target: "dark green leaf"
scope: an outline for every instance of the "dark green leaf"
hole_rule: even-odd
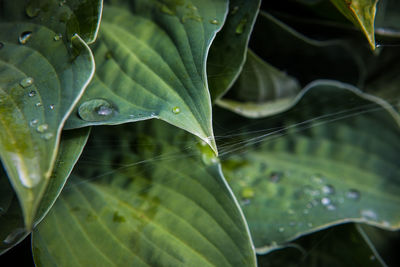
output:
[[[232,85],[240,73],[241,70],[245,61],[248,42],[255,20],[257,16],[261,0],[231,0],[229,3],[229,7],[230,11],[222,29],[217,35],[211,47],[209,57],[207,63],[207,68],[208,80],[212,99],[214,100],[220,98]]]
[[[87,90],[80,103],[79,108],[68,121],[67,128],[83,127],[87,125],[118,124],[152,118],[159,118],[198,136],[206,142],[216,151],[211,122],[211,102],[206,79],[206,57],[213,38],[224,22],[228,7],[227,0],[157,1],[140,0],[130,3],[123,1],[111,1],[113,5],[105,5],[102,24],[98,40],[93,47],[97,65],[97,72],[93,82]]]
[[[193,136],[161,121],[149,121],[109,128],[94,128],[92,134],[92,142],[87,148],[70,180],[52,209],[33,234],[33,247],[35,261],[38,266],[63,266],[68,265],[99,266],[125,265],[142,266],[255,266],[254,253],[245,221],[237,204],[221,173],[220,167],[211,151],[205,143],[194,142]],[[208,151],[204,154],[200,153],[199,149]]]
[[[400,137],[399,124],[389,112],[394,113],[385,102],[374,103],[380,100],[365,94],[346,84],[325,81],[312,83],[302,99],[290,110],[279,115],[262,120],[249,120],[240,122],[235,117],[216,120],[216,124],[228,130],[235,126],[234,135],[218,133],[218,136],[229,135],[230,143],[220,143],[220,154],[223,159],[224,171],[236,195],[241,198],[243,207],[256,247],[260,249],[267,250],[300,236],[331,225],[348,221],[364,222],[389,229],[398,229],[400,225],[400,200],[399,196],[400,184],[400,170],[398,165]],[[243,130],[243,135],[239,134],[238,128]]]

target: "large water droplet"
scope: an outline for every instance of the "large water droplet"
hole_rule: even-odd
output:
[[[34,79],[32,77],[28,77],[26,78],[25,78],[20,81],[20,85],[24,88],[31,86],[34,82]]]
[[[355,200],[359,200],[360,196],[360,192],[358,190],[354,189],[350,189],[350,190],[346,192],[346,197],[349,199]]]
[[[174,114],[179,114],[181,112],[180,108],[176,106],[176,107],[173,108],[172,111]]]
[[[28,42],[32,35],[32,32],[30,31],[26,31],[22,33],[21,34],[18,39],[19,43],[23,45],[24,45]]]
[[[329,185],[324,185],[322,188],[322,192],[325,194],[329,194],[331,195],[335,193],[335,188],[333,186],[328,184]]]
[[[48,130],[48,124],[42,124],[40,125],[36,128],[37,132],[42,133],[43,133]]]
[[[213,19],[209,21],[211,24],[218,25],[219,23],[220,22],[216,19]]]
[[[93,99],[85,102],[81,104],[78,110],[78,113],[81,118],[82,119],[86,121],[103,121],[112,117],[115,113],[116,112],[113,106],[107,101],[103,99]]]
[[[13,243],[17,241],[23,236],[26,232],[24,228],[17,228],[6,237],[3,241],[3,243],[8,245]]]
[[[235,31],[237,35],[238,34],[242,34],[243,33],[248,20],[247,18],[245,18],[241,19],[241,20],[237,26]]]

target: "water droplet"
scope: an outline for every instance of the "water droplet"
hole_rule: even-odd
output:
[[[46,140],[48,140],[52,139],[54,135],[51,133],[45,133],[41,135],[42,138]]]
[[[53,104],[52,104],[48,107],[52,110],[56,109],[55,108],[55,105]]]
[[[274,183],[278,183],[282,178],[283,177],[283,173],[281,172],[272,172],[270,175],[269,180]]]
[[[78,110],[78,115],[79,113],[80,118],[86,121],[102,121],[108,119],[113,116],[115,115],[116,111],[112,105],[107,101],[103,99],[93,99],[91,100],[85,101],[85,102],[81,104]]]
[[[30,97],[34,97],[36,95],[36,91],[33,91],[33,90],[29,92],[28,95]]]
[[[230,14],[233,15],[235,15],[239,10],[239,6],[234,6],[231,10]]]
[[[38,119],[34,119],[30,121],[30,125],[31,127],[35,126],[38,122]]]
[[[30,1],[26,7],[25,11],[27,16],[30,18],[33,18],[39,15],[40,11],[40,7],[38,6],[36,1]]]
[[[238,34],[242,34],[243,33],[248,20],[247,18],[245,18],[241,19],[241,20],[237,26],[235,31],[237,35]]]
[[[281,233],[285,231],[284,227],[280,227],[280,228],[277,230]]]
[[[376,220],[378,216],[377,215],[374,211],[367,209],[365,210],[361,210],[361,212],[360,212],[362,217],[366,218],[364,219],[369,219]]]
[[[176,107],[173,108],[172,111],[174,114],[179,114],[181,112],[180,108],[176,106]]]
[[[1,50],[4,46],[4,45],[1,41],[0,43],[0,48]]]
[[[34,105],[37,107],[43,106],[42,105],[42,103],[40,102],[38,102]]]
[[[358,190],[354,189],[350,189],[350,190],[346,192],[346,197],[349,199],[355,200],[359,200],[360,196],[360,192]]]
[[[26,78],[25,78],[20,81],[20,85],[24,88],[31,86],[34,82],[34,79],[32,77],[28,77]]]
[[[247,187],[243,189],[241,193],[241,197],[244,199],[250,199],[254,197],[255,193],[253,189],[249,187]]]
[[[218,25],[219,23],[220,22],[216,19],[213,19],[209,21],[211,24]]]
[[[36,128],[37,132],[42,133],[43,133],[48,130],[48,124],[42,124],[40,125]]]
[[[17,241],[24,235],[25,235],[26,232],[24,228],[17,228],[6,237],[3,241],[3,243],[8,245],[13,243]]]
[[[330,204],[326,206],[326,209],[330,211],[332,211],[336,210],[336,205],[332,204]]]
[[[322,192],[325,194],[329,194],[331,195],[335,193],[335,188],[333,186],[328,184],[329,185],[324,185],[322,188]]]
[[[330,203],[331,205],[331,200],[329,198],[325,197],[321,199],[321,204],[325,206],[329,205]]]
[[[19,43],[23,45],[24,45],[28,42],[32,35],[32,32],[30,31],[26,31],[22,33],[21,34],[18,39]]]
[[[55,40],[53,41],[58,41],[62,39],[62,35],[63,34],[59,33],[55,35],[53,39]]]

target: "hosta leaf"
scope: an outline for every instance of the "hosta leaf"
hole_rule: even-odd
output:
[[[376,6],[379,0],[331,0],[331,1],[345,17],[351,21],[356,27],[360,28],[367,38],[372,50],[375,50],[376,45],[375,42],[374,21],[375,23]]]
[[[400,125],[388,111],[393,112],[388,105],[383,103],[377,104],[371,100],[378,100],[345,84],[326,81],[312,83],[306,94],[292,109],[279,115],[262,120],[245,121],[240,124],[235,117],[216,120],[217,125],[229,131],[230,127],[235,127],[234,134],[218,133],[218,137],[227,135],[232,141],[220,144],[220,154],[223,158],[223,169],[236,195],[242,198],[242,204],[256,247],[262,250],[267,250],[300,236],[332,225],[348,221],[363,222],[390,229],[398,229],[400,225],[400,180],[399,155]],[[243,135],[236,129],[242,129]]]
[[[220,98],[232,85],[240,73],[245,61],[248,42],[255,20],[257,16],[261,0],[231,0],[229,3],[230,12],[229,12],[223,28],[217,35],[211,47],[207,65],[208,80],[210,89],[211,96],[213,100]]]
[[[198,136],[208,143],[216,151],[211,122],[211,102],[206,79],[206,59],[209,48],[216,33],[222,26],[227,12],[227,0],[157,1],[140,0],[132,2],[122,1],[111,1],[113,5],[105,5],[101,29],[98,40],[93,47],[97,66],[97,73],[92,84],[88,88],[77,109],[66,124],[69,129],[88,125],[111,124],[118,124],[152,118],[159,118]]]
[[[244,219],[224,179],[211,149],[194,141],[192,136],[163,122],[152,120],[152,121],[130,124],[109,128],[94,128],[92,134],[92,142],[87,147],[70,180],[52,209],[33,234],[33,249],[35,261],[38,266],[119,266],[123,265],[142,266],[255,266],[254,254]],[[202,156],[199,152],[199,146],[209,151]]]
[[[250,46],[255,53],[268,63],[281,70],[298,79],[301,85],[304,86],[310,82],[319,79],[333,79],[357,85],[362,85],[364,77],[364,66],[359,56],[352,51],[352,47],[344,40],[335,40],[323,41],[311,39],[301,34],[264,11],[259,13],[250,42]]]
[[[278,70],[261,59],[251,51],[249,50],[245,64],[242,72],[235,84],[225,97],[217,101],[218,105],[233,111],[246,117],[255,118],[262,117],[278,113],[284,111],[294,104],[300,98],[302,93],[298,97],[300,87],[296,79]]]
[[[355,225],[351,224],[340,225],[309,235],[303,237],[288,246],[265,255],[258,256],[258,263],[260,267],[275,266],[304,266],[308,267],[327,266],[361,266],[365,267],[380,266],[385,266],[376,251],[366,242],[362,234],[359,233]]]
[[[31,228],[35,213],[52,171],[57,149],[61,129],[66,119],[87,85],[94,72],[94,64],[92,54],[84,41],[77,35],[71,36],[68,32],[77,28],[69,25],[75,23],[78,27],[73,10],[61,5],[59,1],[32,1],[28,3],[22,1],[1,1],[0,22],[0,153],[2,161],[20,201],[23,211],[26,227]],[[38,8],[30,6],[34,3],[40,3]]]
[[[51,207],[56,199],[80,155],[88,137],[89,128],[70,131],[64,131],[61,139],[59,151],[56,162],[56,167],[53,172],[48,186],[42,199],[34,222],[35,225],[42,219]],[[0,255],[17,244],[26,237],[29,232],[25,229],[23,216],[21,208],[17,198],[11,186],[3,169],[1,167],[0,184],[0,240]]]

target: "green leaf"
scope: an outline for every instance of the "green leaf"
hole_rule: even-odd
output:
[[[353,52],[352,48],[348,42],[339,39],[335,40],[322,41],[308,38],[264,11],[260,13],[256,22],[250,43],[251,49],[259,56],[269,64],[290,75],[296,78],[300,83],[303,86],[317,79],[332,79],[357,85],[362,85],[365,73],[363,63],[358,54]]]
[[[376,10],[376,6],[379,0],[330,0],[344,16],[363,32],[367,39],[369,43],[372,50],[375,50],[376,46],[375,41],[375,33],[374,26]]]
[[[92,143],[89,143],[68,184],[47,216],[39,225],[33,235],[33,249],[35,261],[38,266],[58,266],[73,265],[94,266],[127,265],[140,266],[144,265],[153,266],[255,266],[255,257],[245,221],[237,204],[222,175],[218,162],[207,145],[194,142],[193,136],[168,124],[155,120],[106,128],[95,127],[92,132]],[[208,152],[202,155],[199,148]]]
[[[235,84],[225,97],[217,101],[218,105],[237,113],[246,117],[253,118],[263,117],[279,113],[289,108],[297,102],[302,93],[298,94],[300,87],[296,79],[278,70],[261,59],[249,49],[246,62],[242,72]]]
[[[89,127],[83,129],[63,132],[61,139],[59,151],[54,170],[43,198],[41,201],[34,223],[35,225],[40,222],[45,215],[54,203],[80,155],[87,140],[89,132]],[[0,168],[0,241],[0,255],[4,253],[24,239],[29,233],[24,226],[24,219],[20,205],[4,170]]]
[[[20,201],[24,215],[26,228],[30,230],[38,206],[45,190],[52,171],[57,152],[61,129],[66,119],[83,92],[94,72],[94,62],[91,52],[84,41],[76,33],[72,36],[66,33],[77,28],[68,25],[77,23],[71,10],[66,7],[59,5],[59,1],[41,1],[38,9],[33,8],[31,4],[40,2],[34,1],[25,6],[26,1],[7,1],[2,3],[0,14],[0,153],[2,161]]]
[[[130,4],[125,1],[113,1],[111,5],[105,5],[99,39],[93,47],[97,66],[97,72],[93,82],[89,87],[79,104],[79,108],[68,121],[67,128],[74,128],[89,125],[118,124],[152,118],[158,118],[190,132],[200,137],[216,151],[211,122],[211,102],[206,79],[206,59],[209,48],[216,33],[222,27],[227,11],[227,0],[159,1],[140,0]]]
[[[400,136],[399,121],[394,119],[389,105],[348,85],[331,81],[318,81],[310,85],[309,89],[303,97],[291,110],[263,120],[239,121],[235,116],[227,117],[223,120],[216,119],[218,125],[229,133],[216,133],[220,136],[229,136],[231,141],[219,144],[224,172],[236,195],[242,198],[242,207],[248,222],[256,247],[260,250],[267,251],[278,245],[294,239],[300,236],[332,225],[349,221],[368,223],[388,229],[400,229],[400,170],[398,166]],[[229,129],[236,133],[231,136]],[[242,129],[242,134],[236,129]]]
[[[241,71],[246,58],[246,53],[249,40],[261,1],[259,0],[231,0],[229,3],[230,12],[229,12],[223,28],[217,35],[211,47],[207,63],[207,71],[211,97],[213,100],[218,99],[230,88],[237,78]]]
[[[370,266],[385,266],[374,249],[370,247],[359,232],[354,224],[340,225],[309,235],[303,237],[290,244],[286,247],[258,257],[258,262],[260,267],[275,266],[304,266],[308,267],[327,266],[361,266],[365,267]]]

